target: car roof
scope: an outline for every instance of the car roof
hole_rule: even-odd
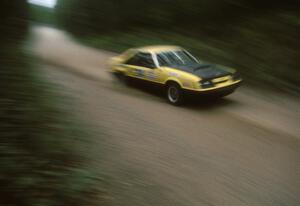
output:
[[[136,48],[136,50],[137,50],[141,52],[143,52],[158,53],[162,52],[178,50],[182,50],[182,48],[178,46],[170,45],[154,45],[152,46],[148,46]]]

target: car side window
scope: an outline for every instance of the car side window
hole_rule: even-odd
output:
[[[139,52],[141,53],[138,53],[127,61],[126,64],[131,65],[144,67],[149,68],[154,68],[156,67],[153,59],[151,54],[149,53],[145,53]]]
[[[139,58],[138,54],[135,55],[128,60],[127,61],[125,64],[132,65],[139,65],[140,60],[140,56]]]
[[[159,54],[160,55],[157,55],[158,62],[160,66],[168,66],[168,64],[163,57]]]

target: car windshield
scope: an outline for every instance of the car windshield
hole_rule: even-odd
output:
[[[164,52],[157,54],[157,56],[160,66],[164,66],[179,65],[188,65],[192,64],[199,63],[196,58],[195,58],[190,54],[187,52],[183,50],[178,50],[180,51],[172,51]]]

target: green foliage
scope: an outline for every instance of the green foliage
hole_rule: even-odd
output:
[[[45,82],[33,65],[29,64],[33,59],[25,55],[19,49],[7,47],[4,55],[1,51],[1,55],[5,60],[5,69],[1,70],[0,81],[0,94],[1,98],[0,105],[0,160],[1,164],[0,171],[0,178],[1,194],[0,205],[26,205],[30,206],[41,205],[92,205],[101,200],[101,195],[105,194],[101,185],[104,183],[97,178],[97,174],[91,171],[86,165],[88,160],[84,154],[80,153],[80,148],[90,144],[89,139],[92,136],[87,132],[83,132],[83,127],[76,122],[68,110],[65,105],[71,106],[69,101],[63,96],[56,94],[57,89],[56,86]],[[4,63],[3,59],[0,63]]]
[[[88,0],[84,1],[76,0],[58,0],[57,9],[58,15],[61,23],[74,32],[107,32],[111,30],[128,29],[139,27],[171,29],[176,29],[183,30],[188,28],[193,30],[193,34],[200,31],[204,32],[211,27],[218,26],[227,27],[231,24],[243,20],[243,17],[251,16],[270,11],[280,9],[289,9],[289,0],[283,2],[277,3],[273,1],[239,0],[156,0],[149,1],[147,0],[132,0],[128,1],[122,0]]]
[[[83,130],[83,126],[74,119],[65,105],[71,106],[64,96],[58,95],[56,86],[48,83],[39,73],[40,70],[36,68],[37,64],[31,63],[37,61],[22,50],[27,33],[28,8],[25,0],[5,0],[0,3],[1,12],[0,25],[1,30],[0,35],[1,48],[0,53],[0,141],[0,205],[36,206],[47,205],[98,205],[105,193],[102,189],[103,181],[97,177],[99,175],[87,167],[88,159],[80,152],[80,148],[88,145],[91,135]]]
[[[31,4],[29,8],[30,15],[29,18],[32,21],[44,24],[51,25],[56,25],[56,16],[55,11],[54,9],[40,6]]]
[[[27,27],[28,10],[28,6],[26,2],[26,0],[4,0],[0,2],[0,42],[1,46],[4,46],[4,44],[9,44],[16,43],[24,38],[24,33],[26,33]]]

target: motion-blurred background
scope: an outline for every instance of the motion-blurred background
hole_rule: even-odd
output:
[[[58,88],[39,79],[34,65],[36,58],[26,49],[30,41],[30,31],[33,26],[39,25],[66,30],[75,39],[83,44],[96,48],[119,52],[131,47],[153,44],[173,44],[180,45],[190,50],[203,60],[237,68],[242,74],[247,84],[260,88],[269,89],[298,96],[300,75],[299,36],[300,26],[299,5],[297,1],[287,0],[283,1],[259,0],[128,0],[31,0],[1,0],[0,5],[0,168],[0,205],[93,205],[106,198],[106,194],[99,185],[104,184],[85,164],[84,158],[73,145],[73,141],[91,135],[83,129],[77,121],[62,115],[66,112],[60,97],[55,92]],[[61,138],[52,139],[53,135]]]
[[[285,1],[235,0],[162,0],[157,1],[137,0],[124,1],[120,0],[103,1],[91,0],[84,1],[74,0],[58,0],[55,12],[50,9],[39,14],[38,9],[33,19],[51,23],[55,22],[75,35],[79,36],[90,45],[115,51],[121,51],[129,47],[153,44],[178,44],[191,50],[204,60],[220,63],[237,68],[250,78],[256,79],[273,86],[284,87],[293,87],[299,83],[299,72],[298,68],[299,62],[299,42],[298,38],[299,32],[299,2],[289,0]],[[55,21],[51,17],[53,13],[57,14]]]

